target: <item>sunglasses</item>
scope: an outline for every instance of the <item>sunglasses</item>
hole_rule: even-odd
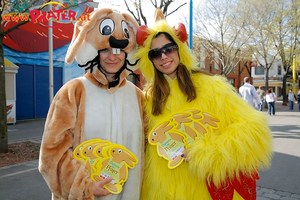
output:
[[[153,49],[149,51],[148,56],[148,57],[151,61],[156,60],[157,60],[161,59],[163,53],[167,56],[171,55],[173,53],[178,50],[178,46],[176,44],[172,43],[169,43],[167,44],[161,48],[157,49]]]

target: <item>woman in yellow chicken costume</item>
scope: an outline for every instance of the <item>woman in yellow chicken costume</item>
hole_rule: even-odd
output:
[[[168,168],[168,161],[158,154],[157,146],[148,143],[146,148],[144,177],[142,191],[142,200],[195,200],[205,200],[214,199],[231,200],[244,199],[249,200],[256,199],[256,182],[258,178],[258,170],[269,166],[272,153],[272,138],[265,114],[257,111],[240,98],[233,88],[223,76],[212,76],[196,71],[197,66],[196,59],[187,46],[187,35],[183,23],[171,28],[163,18],[155,23],[154,27],[141,26],[137,33],[137,41],[139,48],[135,56],[139,61],[140,69],[147,81],[146,90],[147,100],[145,106],[148,122],[148,135],[152,134],[151,130],[174,114],[182,110],[197,110],[211,114],[218,122],[218,128],[205,127],[206,133],[202,134],[193,142],[189,145],[182,157],[186,157],[182,163],[173,169]]]

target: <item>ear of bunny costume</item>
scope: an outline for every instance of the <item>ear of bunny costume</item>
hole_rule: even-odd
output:
[[[122,14],[107,8],[103,8],[95,11],[91,13],[90,21],[80,21],[76,22],[75,26],[72,40],[67,52],[65,60],[68,63],[72,63],[75,59],[80,65],[84,65],[91,61],[98,55],[98,51],[102,49],[109,48],[116,49],[113,51],[117,53],[121,50],[125,51],[128,55],[127,60],[131,61],[131,53],[137,48],[135,35],[138,27],[137,22],[129,15],[125,13]]]

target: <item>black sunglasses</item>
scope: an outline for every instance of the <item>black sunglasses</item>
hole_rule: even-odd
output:
[[[165,45],[161,48],[157,49],[153,49],[149,51],[148,56],[148,57],[151,61],[161,59],[162,53],[163,53],[167,56],[168,56],[175,51],[179,50],[178,49],[178,48],[177,44],[171,43],[169,43]]]

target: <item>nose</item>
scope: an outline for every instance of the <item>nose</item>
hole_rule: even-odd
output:
[[[164,58],[168,57],[163,51],[161,55],[161,60],[166,59]]]
[[[114,54],[111,50],[109,54],[109,59],[111,60],[115,60],[116,59],[118,54]]]
[[[110,36],[109,41],[110,46],[113,48],[118,48],[122,49],[126,48],[129,43],[128,39],[120,40],[117,39],[112,36]]]

